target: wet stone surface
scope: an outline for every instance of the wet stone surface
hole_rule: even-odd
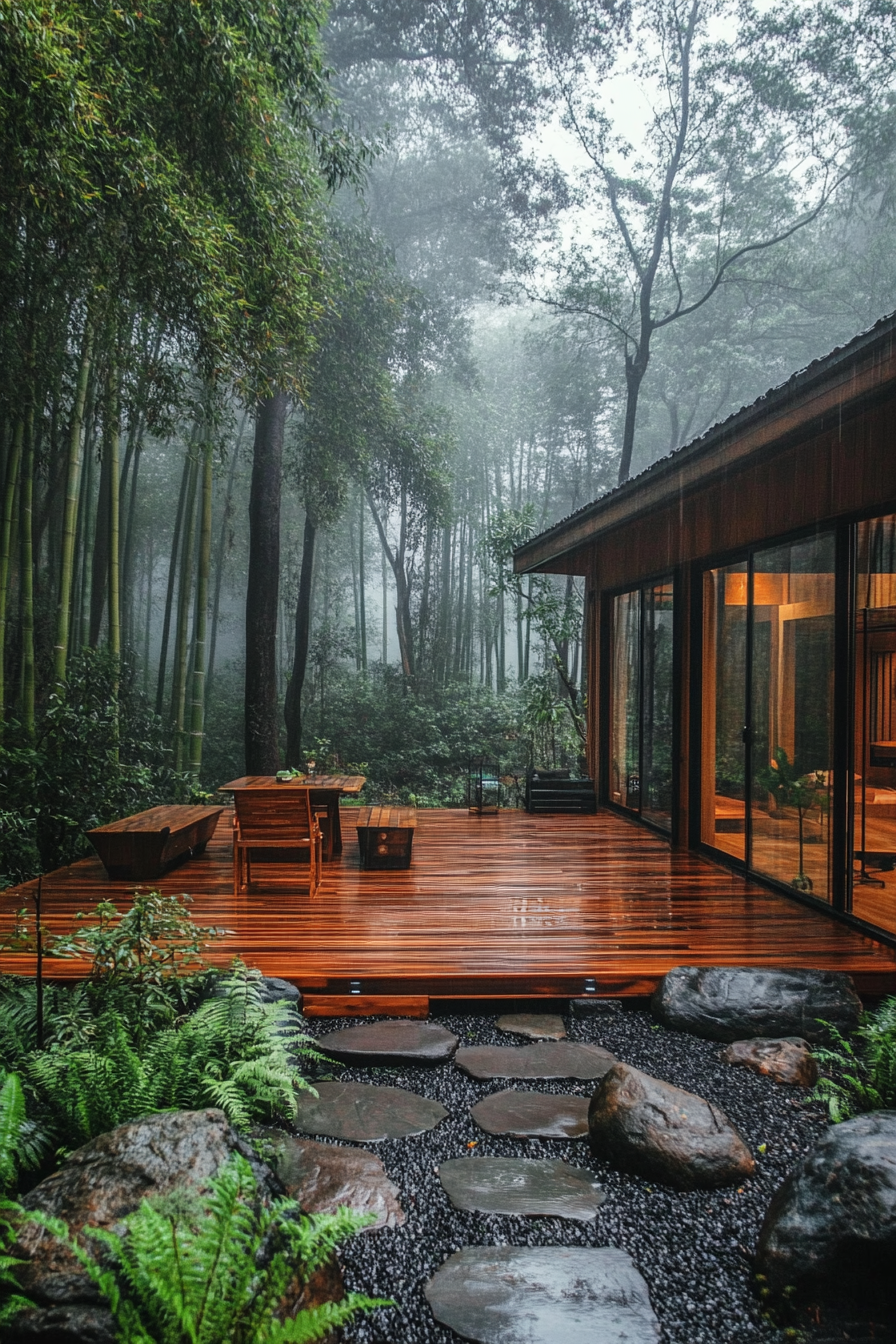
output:
[[[588,1221],[594,1218],[607,1196],[591,1171],[556,1160],[489,1157],[451,1159],[441,1164],[438,1171],[440,1182],[456,1208],[488,1214],[558,1217]]]
[[[596,1080],[602,1078],[616,1061],[614,1056],[600,1046],[565,1042],[546,1042],[520,1047],[486,1046],[458,1049],[454,1062],[465,1072],[475,1079],[491,1079],[508,1078],[542,1080],[569,1078]]]
[[[483,1344],[656,1344],[660,1337],[659,1325],[651,1307],[647,1286],[628,1254],[615,1248],[599,1249],[540,1247],[468,1247],[449,1257],[426,1287],[426,1296],[436,1318],[463,1338]]]
[[[363,1149],[326,1144],[288,1134],[276,1129],[258,1127],[252,1131],[252,1137],[261,1145],[260,1150],[291,1198],[296,1199],[306,1213],[335,1213],[340,1206],[346,1206],[356,1212],[375,1215],[376,1220],[363,1230],[371,1231],[381,1227],[399,1227],[405,1222],[405,1216],[398,1199],[398,1190],[387,1176],[380,1157]]]
[[[453,1056],[457,1046],[457,1036],[435,1023],[404,1020],[387,1020],[367,1025],[361,1025],[330,1033],[319,1038],[318,1047],[327,1055],[344,1063],[381,1065],[402,1064],[440,1064],[446,1062]]]
[[[562,1096],[511,1089],[486,1096],[471,1109],[472,1118],[481,1129],[491,1134],[527,1138],[531,1137],[573,1139],[586,1135],[588,1131],[588,1098],[584,1096]]]
[[[552,1014],[505,1014],[498,1018],[497,1026],[500,1031],[525,1036],[534,1040],[564,1040],[567,1034],[562,1017]]]
[[[402,1088],[339,1081],[316,1083],[317,1098],[304,1091],[297,1093],[298,1112],[295,1123],[300,1132],[359,1142],[373,1142],[389,1139],[398,1139],[428,1131],[445,1119],[449,1112],[439,1103]]]
[[[768,1077],[781,1084],[805,1087],[813,1086],[818,1078],[818,1067],[806,1041],[796,1037],[770,1039],[758,1038],[733,1042],[720,1053],[720,1058],[727,1064],[743,1066]]]

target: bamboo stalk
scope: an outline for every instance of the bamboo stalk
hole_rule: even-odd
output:
[[[207,615],[211,556],[213,464],[211,439],[209,435],[203,447],[200,533],[194,622],[195,630],[189,744],[189,772],[198,783],[201,766],[204,726],[206,680]]]
[[[80,488],[82,443],[87,386],[92,359],[94,338],[92,317],[89,312],[85,321],[75,395],[70,428],[65,497],[62,522],[60,577],[57,607],[56,632],[54,647],[54,678],[58,685],[65,681],[69,649],[73,563],[76,525]]]

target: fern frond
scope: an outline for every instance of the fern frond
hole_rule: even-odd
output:
[[[351,1293],[339,1302],[328,1302],[304,1310],[296,1317],[283,1322],[272,1321],[268,1330],[259,1339],[259,1344],[312,1344],[346,1323],[359,1311],[394,1306],[393,1300],[369,1298],[361,1294]]]

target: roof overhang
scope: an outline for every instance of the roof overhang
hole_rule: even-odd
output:
[[[721,474],[731,474],[757,458],[775,452],[835,417],[842,419],[858,412],[862,407],[896,387],[896,314],[883,319],[844,347],[819,360],[679,450],[648,467],[643,473],[531,539],[514,552],[514,572],[586,572],[587,548],[598,539],[634,519],[706,486]]]

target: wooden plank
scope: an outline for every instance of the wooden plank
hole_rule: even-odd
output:
[[[157,881],[161,891],[191,893],[194,919],[232,931],[215,948],[211,959],[224,966],[237,954],[266,974],[283,977],[314,993],[349,994],[350,981],[359,981],[363,994],[432,997],[579,997],[590,977],[601,995],[644,995],[672,965],[814,966],[851,973],[872,993],[896,992],[896,952],[824,915],[668,843],[614,813],[544,817],[506,810],[485,819],[464,810],[419,810],[412,868],[381,873],[361,871],[353,843],[344,858],[324,866],[315,901],[286,881],[276,892],[233,896],[231,814],[225,813],[204,855]],[[126,909],[135,884],[107,879],[98,858],[91,857],[44,877],[44,922],[53,932],[71,929],[77,912],[90,910],[102,899]],[[32,882],[0,895],[0,940],[35,888]],[[0,970],[30,972],[34,960],[8,953],[0,957]],[[84,974],[84,967],[61,961],[48,963],[48,973],[65,978]],[[351,836],[358,808],[341,808],[342,819]]]
[[[332,1017],[371,1016],[378,1015],[420,1019],[429,1016],[429,998],[424,995],[417,996],[397,995],[336,995],[305,994],[303,998],[303,1014],[309,1017]]]

